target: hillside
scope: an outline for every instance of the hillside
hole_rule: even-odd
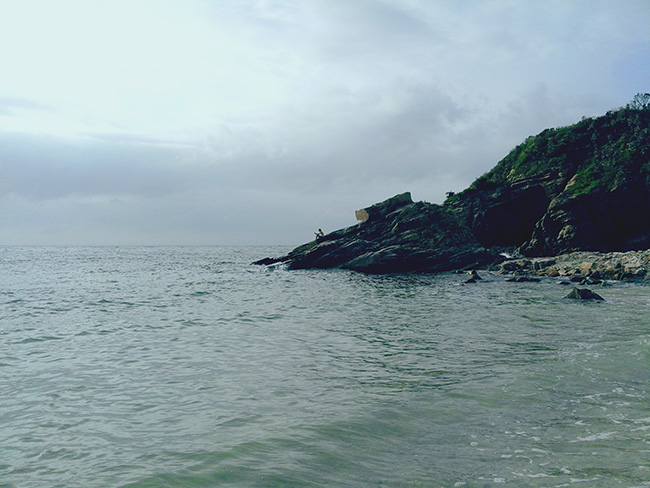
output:
[[[650,248],[650,113],[649,94],[635,96],[635,101],[626,107],[596,118],[587,118],[571,126],[546,130],[527,139],[514,149],[491,170],[476,180],[467,190],[449,197],[444,204],[470,228],[479,242],[486,247],[517,246],[524,255],[534,256],[551,255],[578,250],[601,251],[623,251]]]

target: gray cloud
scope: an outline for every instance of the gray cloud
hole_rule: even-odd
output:
[[[74,32],[84,32],[86,45],[78,46],[72,34],[46,52],[73,46],[76,53],[99,53],[84,66],[87,72],[73,72],[79,61],[64,58],[49,82],[11,68],[0,86],[0,153],[1,243],[30,244],[298,244],[311,238],[314,227],[329,230],[354,224],[353,211],[404,191],[412,191],[414,198],[440,202],[447,190],[460,191],[529,135],[624,105],[647,80],[650,13],[644,1],[603,2],[574,0],[556,4],[522,2],[302,1],[194,2],[161,4],[157,15],[117,1],[101,11],[123,36],[108,43],[105,37],[92,38],[92,25],[103,34],[102,27],[83,18],[58,18]],[[38,57],[37,44],[25,44],[24,56]],[[0,20],[1,33],[13,28]]]
[[[16,114],[16,112],[23,110],[32,111],[52,111],[53,109],[49,105],[32,100],[16,97],[0,97],[0,116],[10,116]]]
[[[2,188],[4,194],[15,194],[34,200],[51,200],[76,195],[80,196],[99,195],[153,195],[163,193],[182,191],[184,186],[184,173],[179,163],[185,151],[181,148],[151,145],[112,143],[92,140],[86,141],[71,141],[39,135],[11,134],[0,134],[0,161],[2,165]]]

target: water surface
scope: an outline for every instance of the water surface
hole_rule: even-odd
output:
[[[606,298],[603,304],[562,299],[569,291],[552,280],[540,283],[506,283],[503,277],[486,275],[484,282],[466,286],[459,275],[368,276],[346,271],[299,271],[251,266],[253,260],[287,251],[281,248],[167,247],[5,248],[1,250],[0,341],[0,487],[349,487],[488,487],[505,485],[523,487],[650,487],[650,286],[619,284],[594,290]]]

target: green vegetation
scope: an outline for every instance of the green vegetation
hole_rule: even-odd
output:
[[[601,185],[602,177],[602,170],[595,165],[590,165],[576,174],[570,191],[575,195],[583,195],[591,193]]]
[[[650,93],[636,95],[632,102],[625,107],[596,118],[584,118],[574,125],[545,130],[536,136],[531,136],[514,149],[491,170],[474,181],[468,189],[447,199],[447,205],[461,200],[469,193],[498,192],[503,186],[525,178],[542,176],[547,174],[552,177],[569,179],[575,175],[574,181],[569,190],[578,195],[588,193],[598,189],[607,191],[615,188],[623,181],[630,178],[643,178],[650,184]]]

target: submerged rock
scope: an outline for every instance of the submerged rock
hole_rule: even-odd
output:
[[[298,247],[285,256],[278,258],[266,258],[253,264],[269,264],[275,262],[286,262],[291,269],[322,268],[341,268],[369,273],[438,272],[479,267],[504,259],[496,252],[486,249],[478,243],[470,230],[449,211],[441,206],[425,202],[413,202],[410,193],[404,193],[356,212],[356,217],[362,221],[356,225],[327,234],[314,241]]]
[[[473,272],[472,274],[471,272],[471,277],[464,282],[466,284],[478,283],[484,279],[475,272]]]
[[[527,282],[538,282],[542,281],[538,278],[526,276],[519,276],[517,277],[513,277],[506,280],[508,282],[514,282],[518,283]]]
[[[600,301],[605,300],[601,296],[597,294],[586,288],[582,289],[574,287],[571,291],[565,298],[575,299],[590,300],[596,300]]]

